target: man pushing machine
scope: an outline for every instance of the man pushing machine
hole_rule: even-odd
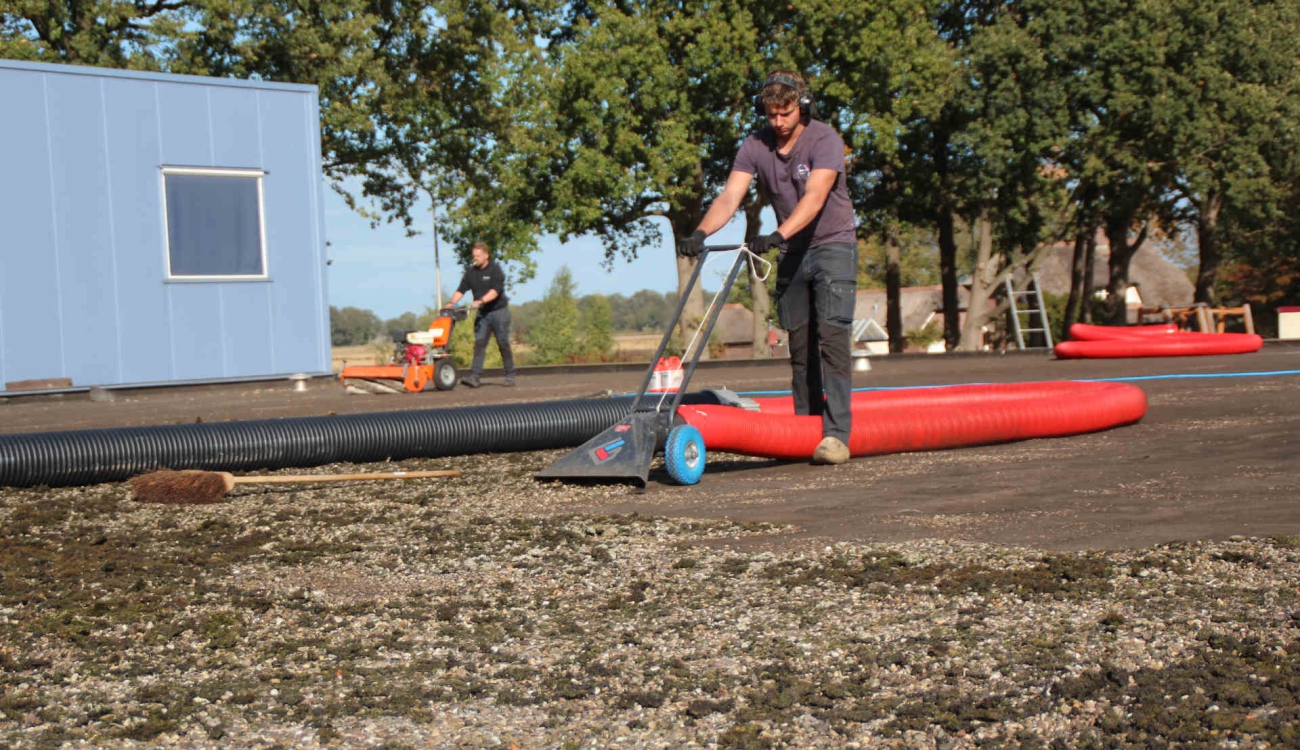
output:
[[[754,178],[777,216],[777,231],[757,237],[747,245],[757,255],[779,247],[776,296],[779,325],[788,331],[795,413],[822,416],[823,436],[812,457],[814,463],[841,464],[850,459],[848,444],[851,427],[851,329],[856,298],[857,258],[856,222],[845,179],[845,146],[835,129],[815,118],[815,103],[799,73],[776,69],[768,75],[754,103],[756,112],[767,124],[748,137],[740,148],[725,186],[694,233],[678,244],[678,254],[697,258],[703,251],[705,239],[728,223],[741,204]]]

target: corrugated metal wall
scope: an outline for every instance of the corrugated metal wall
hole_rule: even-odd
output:
[[[330,370],[318,108],[316,87],[140,73],[0,60],[0,145],[0,383],[68,377],[78,386],[247,377]],[[258,280],[168,281],[161,171],[164,166],[255,168],[267,172],[263,179],[267,278]]]

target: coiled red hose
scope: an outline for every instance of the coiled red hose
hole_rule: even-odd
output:
[[[1030,383],[970,385],[854,393],[853,402],[853,428],[848,445],[853,456],[945,449],[1092,432],[1136,422],[1145,414],[1147,403],[1142,389],[1123,383],[1058,381]],[[781,459],[808,459],[822,437],[821,417],[794,415],[792,398],[759,399],[759,413],[734,407],[705,405],[680,407],[678,415],[700,431],[709,450]]]
[[[1249,353],[1260,350],[1264,341],[1256,334],[1234,333],[1206,333],[1169,330],[1169,326],[1106,327],[1075,324],[1070,327],[1071,341],[1060,342],[1053,348],[1057,359],[1162,357],[1219,355]]]
[[[1075,323],[1069,328],[1070,340],[1079,341],[1112,340],[1122,338],[1155,336],[1159,337],[1179,333],[1178,327],[1173,323],[1164,324],[1133,326],[1100,326],[1081,323]]]

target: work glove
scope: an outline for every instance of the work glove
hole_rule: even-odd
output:
[[[703,231],[697,230],[685,239],[678,242],[677,249],[678,255],[684,257],[698,257],[703,253],[706,236]]]
[[[786,238],[778,232],[772,232],[771,234],[765,235],[760,235],[754,238],[747,243],[748,249],[752,252],[758,255],[765,255],[770,249],[779,248],[785,244]]]

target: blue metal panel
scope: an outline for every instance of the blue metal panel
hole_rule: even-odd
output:
[[[101,80],[82,76],[48,75],[46,81],[51,143],[53,185],[60,271],[65,375],[72,378],[74,386],[121,382],[117,322],[116,268],[107,154],[108,146],[103,118]]]
[[[214,87],[207,90],[211,115],[211,130],[213,137],[213,165],[223,167],[240,167],[259,168],[262,163],[258,101],[258,95],[256,91]]]
[[[308,103],[308,112],[304,138],[312,157],[310,195],[315,196],[311,209],[315,218],[315,230],[312,240],[312,252],[319,282],[317,322],[319,347],[316,369],[323,372],[332,371],[331,333],[328,310],[328,285],[324,198],[325,186],[321,144],[319,98],[314,90],[305,97]]]
[[[188,166],[213,166],[213,144],[210,126],[208,97],[206,87],[165,83],[161,83],[156,86],[161,125],[161,156],[163,165]]]
[[[315,87],[122,71],[0,60],[0,90],[5,92],[6,116],[0,119],[0,142],[9,144],[0,173],[0,335],[0,382],[67,376],[82,385],[254,376],[329,369],[318,119]],[[268,172],[264,185],[269,281],[170,283],[165,279],[166,251],[160,167],[164,165],[262,168]]]
[[[0,387],[6,382],[42,378],[66,377],[62,358],[59,294],[60,271],[55,250],[58,238],[55,230],[47,113],[44,89],[44,77],[0,68],[0,91],[4,91],[7,114],[0,118],[0,143],[5,144],[4,168],[0,170],[0,250],[0,322],[3,326]]]
[[[273,295],[274,338],[279,369],[284,372],[320,370],[321,351],[328,346],[320,337],[323,292],[320,254],[314,243],[311,229],[317,221],[319,208],[313,199],[319,178],[310,144],[304,133],[315,132],[315,124],[309,120],[310,98],[258,92],[262,116],[265,169],[269,172],[264,179],[268,272],[275,281]]]
[[[110,78],[104,79],[104,92],[113,226],[117,262],[118,316],[120,327],[122,382],[155,382],[173,379],[169,321],[164,287],[165,269],[160,177],[161,145],[155,83],[143,80]]]
[[[226,339],[223,324],[221,290],[220,285],[205,283],[172,283],[166,285],[170,315],[172,321],[171,344],[175,377],[181,379],[221,378],[227,375],[224,364],[226,358],[223,350]]]
[[[226,340],[222,348],[225,359],[224,375],[228,377],[253,376],[276,373],[271,321],[269,317],[272,283],[226,283],[221,290],[222,329]]]

